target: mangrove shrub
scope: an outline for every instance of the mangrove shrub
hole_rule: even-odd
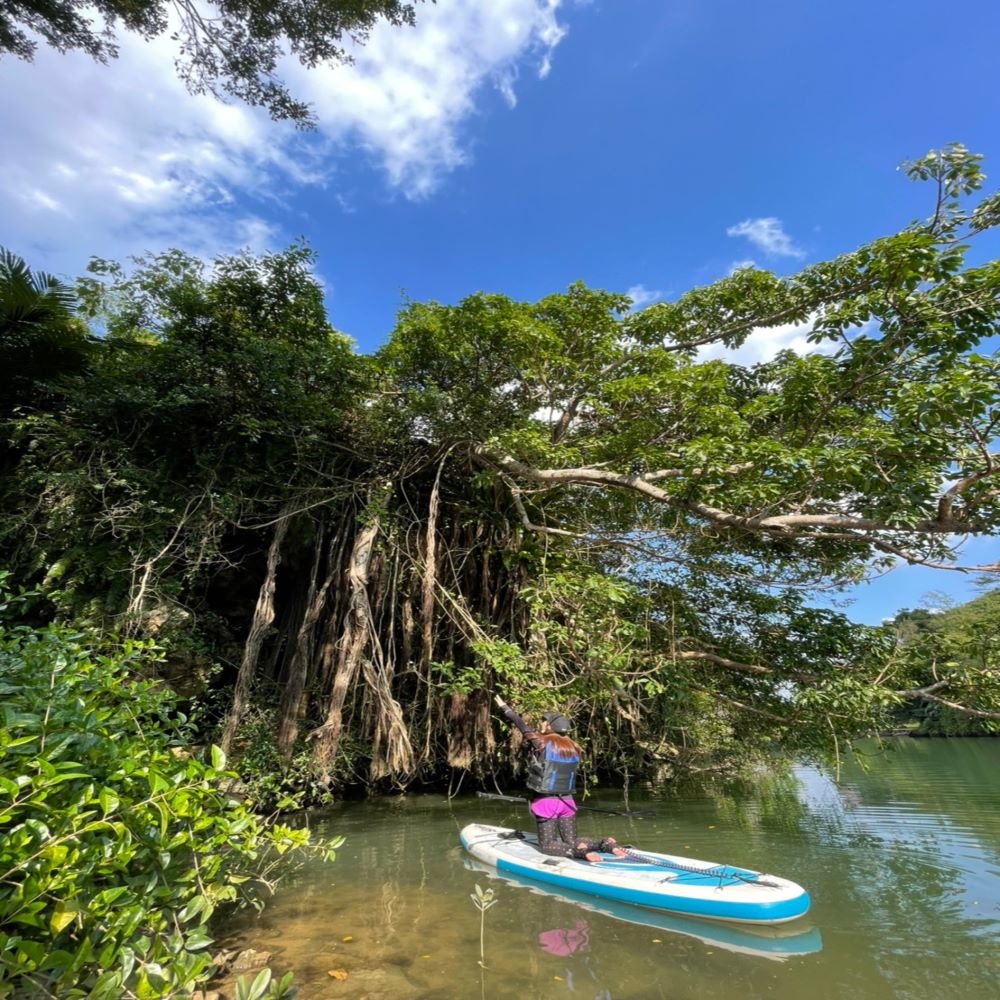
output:
[[[0,625],[0,829],[0,994],[105,999],[166,997],[188,992],[211,974],[209,920],[218,907],[248,902],[266,890],[281,853],[308,850],[332,859],[336,843],[311,842],[309,831],[265,823],[221,790],[233,777],[220,750],[192,753],[172,695],[148,675],[155,656],[148,643],[129,640],[113,643],[55,624],[44,628]]]

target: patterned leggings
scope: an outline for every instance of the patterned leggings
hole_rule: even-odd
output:
[[[557,818],[547,819],[536,818],[538,835],[539,847],[543,854],[583,859],[588,852],[595,851],[607,853],[617,844],[614,838],[591,839],[577,836],[575,816],[565,816]],[[577,847],[581,844],[586,845],[582,848]]]

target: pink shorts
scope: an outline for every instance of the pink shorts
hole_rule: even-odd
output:
[[[575,815],[577,809],[574,799],[567,797],[546,797],[531,803],[530,810],[535,817],[541,819],[551,819],[571,816]]]

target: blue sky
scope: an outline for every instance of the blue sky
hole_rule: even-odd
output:
[[[929,213],[929,194],[894,170],[898,162],[955,139],[986,155],[987,173],[999,173],[1000,8],[994,0],[971,0],[947,9],[926,0],[840,0],[835,4],[787,0],[443,0],[419,8],[416,30],[379,30],[351,69],[287,70],[292,87],[313,101],[323,124],[305,138],[251,110],[187,95],[173,76],[169,43],[125,40],[119,62],[103,68],[80,56],[41,51],[34,64],[0,61],[0,131],[5,137],[0,187],[0,240],[40,267],[76,275],[91,254],[114,258],[174,244],[201,254],[281,246],[301,235],[318,251],[332,320],[368,352],[385,340],[403,296],[451,302],[481,288],[531,300],[574,282],[666,298],[725,274],[739,260],[785,272],[841,252]],[[902,569],[860,589],[851,615],[873,621],[938,589],[963,599],[976,593],[961,574]],[[743,355],[750,361],[800,337],[791,327],[758,339]],[[995,561],[997,544],[969,546],[972,561]],[[974,252],[996,257],[996,239]]]

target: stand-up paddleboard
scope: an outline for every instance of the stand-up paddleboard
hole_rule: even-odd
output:
[[[822,950],[821,931],[806,920],[780,924],[739,924],[694,918],[581,893],[577,891],[539,882],[495,868],[467,854],[463,860],[467,868],[535,894],[569,902],[582,909],[624,922],[695,939],[706,945],[739,954],[779,961],[816,953]]]
[[[600,864],[542,854],[533,835],[503,827],[471,823],[460,831],[461,842],[467,851],[481,861],[501,871],[594,896],[690,916],[755,924],[780,924],[805,916],[811,903],[807,892],[793,881],[745,869],[648,851],[631,851],[625,859],[606,854]]]

